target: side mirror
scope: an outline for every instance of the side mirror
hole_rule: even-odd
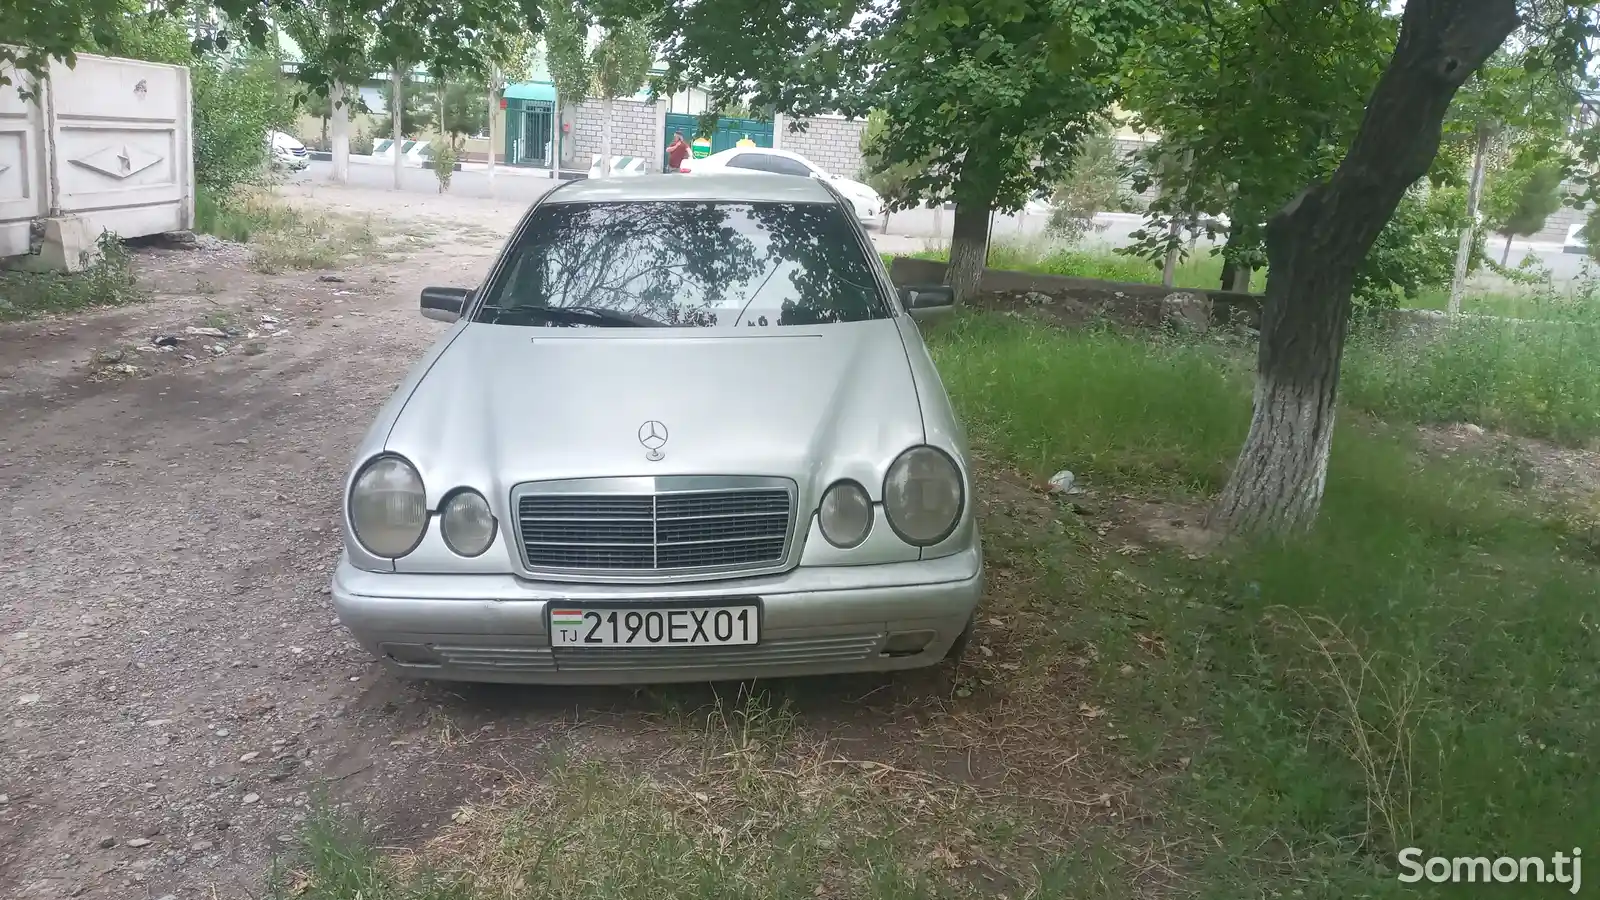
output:
[[[953,311],[955,304],[955,295],[952,287],[945,285],[913,285],[901,287],[900,292],[902,303],[913,318],[922,320]]]
[[[461,316],[467,303],[471,297],[472,291],[466,288],[450,287],[425,287],[421,295],[421,307],[424,317],[438,321],[449,323],[456,322]]]

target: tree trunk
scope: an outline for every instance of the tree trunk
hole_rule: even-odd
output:
[[[1477,213],[1484,176],[1485,159],[1491,132],[1487,122],[1479,122],[1473,168],[1469,184],[1467,216],[1468,220],[1460,235],[1454,270],[1447,308],[1450,314],[1458,314],[1460,310],[1470,256],[1477,223]]]
[[[487,121],[488,142],[486,158],[488,183],[492,192],[496,171],[496,149],[495,140],[497,132],[496,121],[499,112],[496,100],[498,75],[497,67],[491,73],[487,101],[488,114]]]
[[[561,100],[559,93],[552,107],[552,127],[553,135],[552,142],[551,177],[559,181],[560,174],[563,137]]]
[[[349,183],[349,111],[346,90],[342,83],[336,81],[333,86],[332,111],[331,161],[333,170],[332,179],[337,183]]]
[[[1168,250],[1164,260],[1162,283],[1164,287],[1171,288],[1175,286],[1176,269],[1179,261],[1179,250],[1180,224],[1175,212],[1168,228]],[[1192,167],[1193,159],[1193,150],[1185,151],[1182,167],[1183,174],[1186,178]],[[1191,241],[1191,250],[1194,248]]]
[[[321,148],[330,148],[330,117],[325,116],[320,118],[321,126]]]
[[[1253,272],[1250,266],[1238,266],[1235,271],[1233,281],[1226,289],[1241,293],[1248,293]]]
[[[446,129],[445,117],[446,95],[447,91],[443,77],[435,80],[436,88],[436,130],[442,143],[450,140],[452,136]]]
[[[613,101],[610,97],[602,101],[603,113],[603,126],[600,170],[602,177],[609,177],[611,173],[613,114]]]
[[[1501,263],[1503,267],[1508,265],[1509,255],[1511,250],[1511,246],[1513,235],[1507,233],[1504,246]]]
[[[1233,261],[1225,257],[1222,268],[1220,280],[1220,289],[1225,290],[1230,290],[1235,280],[1236,276],[1237,267]]]
[[[1175,287],[1175,279],[1176,269],[1179,257],[1179,239],[1180,227],[1178,219],[1174,216],[1169,223],[1167,239],[1168,249],[1164,261],[1162,275],[1162,285],[1167,288]]]
[[[1262,318],[1253,417],[1233,473],[1207,519],[1211,526],[1236,534],[1296,532],[1311,527],[1320,508],[1336,406],[1339,369],[1356,270],[1409,187],[1426,172],[1438,150],[1442,120],[1457,89],[1494,52],[1518,23],[1515,0],[1408,0],[1395,53],[1376,86],[1345,159],[1328,181],[1312,184],[1270,220],[1267,230],[1269,276]]]
[[[955,212],[946,278],[946,283],[953,288],[958,303],[966,303],[976,298],[986,263],[991,210],[986,206],[958,202]]]
[[[402,121],[403,99],[402,66],[397,62],[392,69],[391,114],[391,136],[393,143],[391,149],[393,156],[392,166],[393,178],[393,189],[397,191],[402,190]]]

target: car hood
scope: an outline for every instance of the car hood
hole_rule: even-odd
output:
[[[466,324],[424,375],[397,414],[384,448],[410,458],[422,471],[431,509],[452,488],[469,484],[504,502],[513,486],[524,481],[588,477],[715,474],[793,477],[805,503],[838,478],[854,478],[877,498],[887,466],[900,451],[923,440],[923,422],[915,383],[902,339],[893,319],[805,328],[766,329],[751,335],[678,329],[573,329]],[[641,427],[654,420],[668,432],[661,459],[652,462],[640,440]]]

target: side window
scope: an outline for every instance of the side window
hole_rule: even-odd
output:
[[[746,154],[737,154],[729,160],[726,165],[731,168],[740,168],[758,171],[774,171],[767,163],[771,158],[760,154]]]
[[[799,161],[780,156],[766,156],[766,160],[769,164],[768,170],[779,174],[794,175],[804,177],[812,176],[812,170]]]

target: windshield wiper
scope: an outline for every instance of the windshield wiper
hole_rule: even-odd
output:
[[[665,323],[634,314],[594,307],[582,306],[552,307],[530,305],[509,307],[486,306],[483,311],[488,314],[487,322],[495,324],[530,324],[537,323],[563,326],[590,325],[605,327],[665,327]]]

